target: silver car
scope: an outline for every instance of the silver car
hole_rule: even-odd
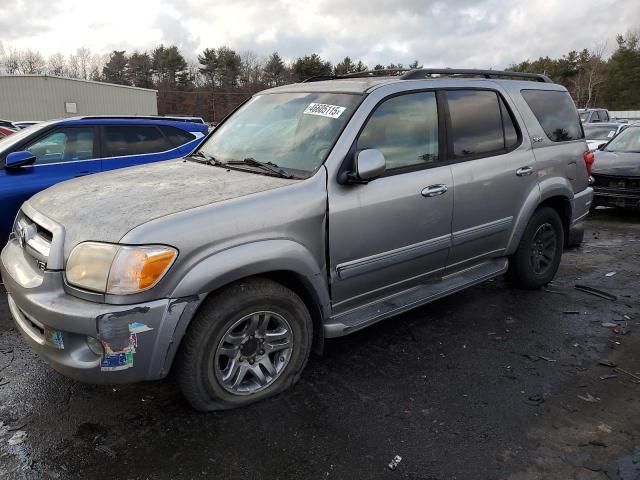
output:
[[[393,77],[364,74],[289,85],[260,92],[219,125],[188,158],[80,178],[54,186],[25,201],[0,260],[12,316],[26,341],[57,371],[83,381],[112,384],[164,378],[173,367],[186,398],[195,409],[206,411],[242,406],[284,391],[298,380],[312,350],[321,351],[325,339],[345,335],[502,274],[523,288],[539,288],[554,278],[564,247],[581,241],[581,223],[593,201],[588,179],[593,156],[587,148],[576,109],[566,89],[539,75],[489,71],[421,69]]]

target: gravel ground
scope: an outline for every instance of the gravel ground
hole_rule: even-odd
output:
[[[558,277],[544,290],[530,292],[511,289],[499,278],[352,335],[327,342],[324,357],[313,356],[300,382],[288,393],[241,410],[203,415],[190,410],[172,381],[113,387],[85,385],[65,378],[51,370],[27,348],[12,325],[4,294],[0,298],[0,478],[65,478],[374,479],[510,479],[640,479],[640,383],[640,224],[640,216],[599,209],[588,219],[584,246],[565,253]],[[600,288],[618,297],[613,302],[575,290],[576,283]],[[387,466],[396,455],[402,457],[395,471]]]

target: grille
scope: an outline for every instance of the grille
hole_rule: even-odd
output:
[[[24,250],[37,261],[40,268],[45,269],[47,260],[50,254],[52,238],[53,237],[51,232],[35,222],[27,216],[21,211],[17,217],[14,226],[13,233]]]
[[[619,176],[597,175],[593,175],[595,181],[594,185],[605,188],[620,189],[629,189],[636,190],[640,189],[640,177],[627,177]]]

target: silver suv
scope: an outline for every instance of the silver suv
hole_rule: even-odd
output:
[[[575,106],[565,88],[540,75],[464,70],[412,70],[396,78],[363,74],[278,87],[257,94],[221,123],[195,152],[186,158],[80,178],[47,189],[24,203],[0,260],[10,310],[25,339],[56,371],[83,381],[107,384],[164,378],[173,366],[185,396],[194,408],[205,411],[238,407],[278,393],[296,383],[312,350],[321,351],[324,339],[341,336],[505,273],[522,288],[539,288],[554,278],[565,245],[580,242],[581,224],[593,198],[588,182],[591,161]]]

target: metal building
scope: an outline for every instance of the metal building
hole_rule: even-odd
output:
[[[0,118],[15,121],[38,121],[85,115],[157,115],[157,91],[148,89],[105,83],[43,75],[0,75]]]

